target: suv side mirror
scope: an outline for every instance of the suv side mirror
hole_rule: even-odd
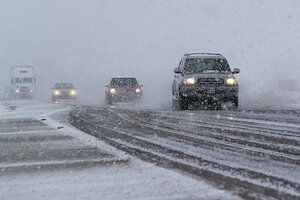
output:
[[[238,68],[234,68],[232,74],[236,74],[240,73],[240,69]]]
[[[145,85],[139,85],[140,88],[144,86]]]
[[[109,87],[109,85],[105,85],[105,87]]]
[[[178,67],[174,69],[174,73],[180,73],[181,75],[182,72],[180,68]]]

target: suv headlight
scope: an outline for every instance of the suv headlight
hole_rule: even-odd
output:
[[[56,95],[60,95],[60,92],[57,90],[55,90],[54,93]]]
[[[141,91],[138,87],[135,91],[137,93],[141,93]]]
[[[187,79],[183,79],[183,84],[186,85],[194,85],[196,82],[195,78],[185,78]]]
[[[109,90],[110,94],[115,94],[116,93],[116,89],[114,88],[112,88]]]
[[[74,96],[76,95],[76,91],[75,90],[71,90],[70,93],[73,97]]]
[[[236,79],[231,77],[232,78],[227,78],[226,81],[227,85],[236,85],[237,84],[237,80]]]

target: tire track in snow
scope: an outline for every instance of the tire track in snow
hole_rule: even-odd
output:
[[[286,179],[268,175],[263,173],[245,168],[234,167],[209,160],[204,159],[176,146],[169,146],[165,143],[161,143],[156,139],[160,137],[174,141],[180,139],[188,143],[183,143],[183,146],[192,145],[187,142],[192,142],[196,145],[204,145],[213,146],[218,145],[218,141],[211,140],[209,145],[207,139],[202,141],[193,136],[181,135],[172,132],[170,127],[161,127],[157,124],[151,124],[149,118],[146,118],[141,121],[129,115],[125,112],[121,110],[112,110],[108,108],[90,108],[81,110],[79,114],[75,112],[71,113],[72,123],[79,128],[105,140],[109,143],[130,153],[147,160],[154,159],[159,164],[164,164],[160,161],[169,162],[171,166],[166,166],[178,168],[183,167],[182,171],[193,171],[193,174],[206,173],[211,175],[205,178],[214,177],[218,177],[228,187],[227,182],[233,183],[237,182],[239,184],[233,184],[238,188],[242,185],[243,190],[249,190],[241,195],[249,198],[249,191],[269,196],[295,199],[299,197],[300,191],[299,183]],[[229,141],[229,147],[235,148],[236,141]],[[156,133],[155,139],[148,136]],[[140,113],[137,110],[136,117]],[[174,125],[174,129],[179,128]],[[300,161],[296,157],[296,162]],[[228,149],[223,147],[224,151]],[[148,125],[145,127],[146,121]],[[266,154],[268,152],[260,152]]]

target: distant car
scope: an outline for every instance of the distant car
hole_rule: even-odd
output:
[[[106,104],[111,104],[114,102],[137,102],[141,100],[142,95],[142,91],[141,89],[142,85],[139,85],[136,79],[137,78],[129,77],[115,77],[111,79],[110,84],[111,85],[106,85],[107,89],[105,93],[106,99]]]
[[[53,89],[52,98],[53,101],[56,101],[58,99],[71,99],[76,100],[77,96],[77,90],[72,83],[56,83]]]
[[[203,53],[191,53],[189,54],[185,54],[181,60],[178,67],[174,69],[174,79],[172,87],[173,103],[174,106],[184,110],[188,109],[189,104],[205,104],[209,106],[213,106],[216,108],[221,109],[224,104],[234,109],[238,107],[238,99],[239,87],[238,82],[234,75],[240,72],[240,69],[236,68],[231,71],[230,67],[226,59],[221,54]]]

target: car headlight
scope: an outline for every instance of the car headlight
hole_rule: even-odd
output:
[[[138,87],[135,91],[137,93],[141,93],[141,91]]]
[[[19,93],[21,91],[18,89],[14,92]]]
[[[114,88],[112,88],[109,90],[110,94],[115,94],[116,93],[116,89]]]
[[[60,92],[56,90],[57,91],[54,91],[55,96],[56,95],[60,95]]]
[[[73,97],[74,96],[76,95],[76,91],[75,90],[71,90],[70,93]]]
[[[33,93],[33,90],[31,88],[30,92]]]
[[[185,78],[187,79],[183,79],[183,84],[188,85],[194,85],[196,83],[195,78]]]
[[[234,78],[227,78],[226,81],[227,84],[230,85],[236,85],[237,84],[237,80]]]

